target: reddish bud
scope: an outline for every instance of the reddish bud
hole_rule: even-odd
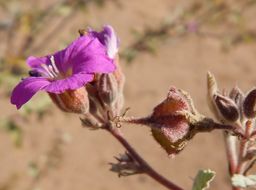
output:
[[[240,117],[240,112],[238,107],[236,103],[237,101],[241,101],[240,98],[242,98],[239,90],[234,88],[230,93],[230,96],[221,95],[218,91],[217,84],[214,76],[209,72],[208,71],[207,75],[208,99],[209,105],[213,113],[215,114],[216,118],[220,120],[225,123],[233,123],[237,121]]]
[[[233,101],[233,100],[228,97],[223,96],[218,94],[217,94],[213,96],[213,98],[215,102],[216,107],[220,116],[224,119],[229,122],[236,122],[239,118],[239,111],[237,106]]]
[[[254,89],[250,91],[247,95],[244,100],[243,106],[243,110],[244,114],[247,118],[255,118],[256,114],[256,108],[255,110],[256,100],[256,89]]]
[[[63,111],[68,112],[74,113],[83,114],[87,113],[89,109],[89,102],[87,92],[85,88],[83,87],[81,87],[81,88],[73,90],[68,90],[64,92],[59,94],[49,93],[49,95],[54,103]]]
[[[235,87],[230,91],[229,96],[237,105],[238,106],[240,107],[244,99],[244,95],[242,91],[237,87]]]

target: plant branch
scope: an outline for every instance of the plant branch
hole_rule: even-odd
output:
[[[183,190],[182,188],[170,181],[161,175],[157,172],[141,157],[127,141],[122,134],[120,130],[120,129],[113,127],[111,123],[110,123],[108,124],[107,124],[105,129],[113,135],[126,149],[130,154],[140,165],[143,169],[144,172],[152,178],[164,186],[168,189],[173,190]]]
[[[239,174],[243,174],[246,166],[247,161],[245,160],[244,160],[246,156],[249,144],[249,140],[248,140],[250,137],[253,126],[252,128],[252,124],[250,120],[249,119],[246,123],[245,130],[245,137],[248,137],[244,139],[241,139],[240,145],[239,156],[239,161],[237,169],[237,173]]]
[[[235,174],[237,170],[238,160],[238,156],[236,146],[236,141],[237,137],[233,136],[227,132],[224,131],[223,133],[224,135],[225,147],[226,149],[227,159],[229,166],[229,172],[231,178],[234,174]],[[232,190],[241,190],[241,188],[237,187],[236,187],[232,185]]]
[[[224,137],[226,148],[226,152],[229,165],[229,168],[230,176],[233,176],[236,172],[237,164],[238,160],[237,159],[236,142],[236,137],[230,135],[229,133],[225,132],[224,133]]]

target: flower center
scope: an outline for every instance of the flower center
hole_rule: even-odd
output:
[[[42,63],[41,68],[29,71],[29,75],[35,77],[39,77],[41,76],[46,77],[50,79],[57,79],[61,77],[61,75],[55,63],[54,56],[51,56],[50,59],[50,64],[46,65],[48,64],[43,64]]]
[[[51,56],[50,59],[50,63],[49,65],[43,64],[42,67],[51,79],[53,79],[58,78],[60,73],[55,63],[54,56]]]

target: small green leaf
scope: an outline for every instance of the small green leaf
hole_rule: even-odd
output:
[[[73,9],[69,6],[67,5],[63,5],[57,8],[59,9],[57,10],[60,15],[62,16],[66,16],[70,14],[72,10]]]
[[[255,186],[256,186],[256,175],[250,175],[246,176],[239,174],[235,174],[234,176],[233,174],[232,180],[231,178],[233,186],[244,188]]]
[[[23,136],[23,132],[21,128],[18,123],[11,119],[10,118],[6,119],[1,119],[0,117],[0,123],[1,121],[0,128],[1,129],[2,129],[6,130],[8,134],[9,134],[12,141],[17,148],[20,148],[22,146]]]
[[[34,162],[29,162],[28,167],[28,171],[29,175],[35,178],[36,177],[39,175],[39,170],[38,165]]]
[[[50,99],[47,95],[41,95],[41,97],[33,100],[29,102],[25,105],[23,107],[20,111],[21,115],[24,117],[28,116],[32,113],[36,113],[37,114],[39,119],[41,119],[49,110],[50,112],[49,107],[51,104],[52,103]]]
[[[193,188],[192,190],[204,190],[210,187],[209,186],[209,185],[211,181],[212,181],[215,176],[215,172],[210,170],[210,169],[206,170],[199,170],[199,172],[198,172],[196,177],[194,181]]]

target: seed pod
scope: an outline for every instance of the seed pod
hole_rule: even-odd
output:
[[[166,151],[168,155],[172,156],[180,152],[184,148],[187,143],[188,139],[187,138],[190,131],[190,126],[189,124],[184,117],[178,116],[162,118],[161,119],[163,121],[159,122],[161,123],[160,127],[158,122],[157,124],[156,122],[154,127],[152,127],[151,131],[154,138],[161,146]],[[159,129],[155,128],[157,126],[159,126]],[[160,120],[160,118],[158,118],[158,120]]]
[[[74,113],[83,114],[87,113],[89,110],[89,102],[87,92],[84,87],[81,87],[81,88],[73,90],[69,90],[62,92],[64,93],[56,94],[52,93],[48,93],[52,100],[62,111]]]
[[[184,111],[191,112],[190,104],[191,104],[181,91],[175,88],[176,87],[171,87],[168,94],[167,98],[161,103],[154,108],[153,113],[149,116],[145,118],[131,119],[126,122],[137,124],[142,124],[151,127],[152,134],[154,138],[169,155],[174,155],[181,151],[184,147],[189,139],[193,137],[192,131],[190,129],[190,123],[184,115],[180,115],[179,112]]]
[[[218,94],[217,94],[213,96],[213,98],[215,102],[216,107],[219,114],[219,117],[223,119],[225,121],[230,122],[234,122],[238,120],[239,118],[239,111],[237,106],[233,101],[233,100],[228,97],[223,96]]]
[[[248,118],[255,118],[256,114],[255,106],[256,102],[256,89],[252,89],[247,95],[245,98],[243,105],[243,107],[244,115]]]

